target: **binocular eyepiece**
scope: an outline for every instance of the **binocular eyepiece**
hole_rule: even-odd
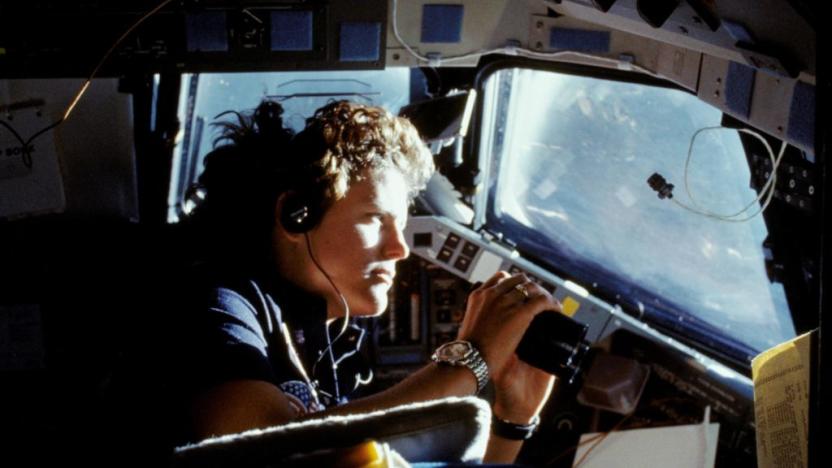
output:
[[[584,341],[588,327],[559,312],[549,310],[540,313],[534,318],[517,347],[516,353],[521,360],[535,367],[554,375],[570,384],[574,383],[581,372],[585,357],[589,349],[588,344]]]

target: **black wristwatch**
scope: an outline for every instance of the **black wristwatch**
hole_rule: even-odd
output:
[[[491,428],[493,433],[500,437],[511,440],[525,440],[531,438],[538,428],[540,420],[539,416],[535,416],[529,424],[522,425],[501,419],[492,413],[492,419]]]
[[[471,342],[462,340],[456,340],[444,344],[437,348],[432,357],[432,361],[443,364],[466,367],[473,372],[477,382],[477,393],[481,392],[488,382],[489,378],[488,366],[477,349]]]

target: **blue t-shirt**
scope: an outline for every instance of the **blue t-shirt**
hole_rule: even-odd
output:
[[[174,352],[171,357],[171,393],[184,404],[196,394],[224,382],[243,379],[261,380],[272,383],[285,393],[298,414],[318,411],[328,406],[344,403],[349,395],[370,372],[358,351],[363,337],[363,330],[353,325],[332,346],[328,346],[325,301],[300,289],[280,278],[263,274],[230,275],[217,268],[202,268],[195,271],[181,295],[181,315],[176,327]],[[330,325],[333,339],[340,328],[337,321]]]

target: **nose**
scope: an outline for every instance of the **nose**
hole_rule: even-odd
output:
[[[385,259],[397,260],[401,260],[409,256],[410,251],[405,239],[404,236],[403,230],[394,224],[389,228],[385,238],[383,249],[383,254]]]

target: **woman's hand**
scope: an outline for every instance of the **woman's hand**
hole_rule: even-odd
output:
[[[554,377],[519,360],[514,352],[534,316],[545,310],[561,311],[560,304],[545,290],[522,274],[512,276],[501,270],[470,294],[464,319],[459,332],[459,339],[469,340],[477,346],[487,363],[496,388],[495,413],[498,417],[520,424],[526,423],[540,411],[552,389]]]

